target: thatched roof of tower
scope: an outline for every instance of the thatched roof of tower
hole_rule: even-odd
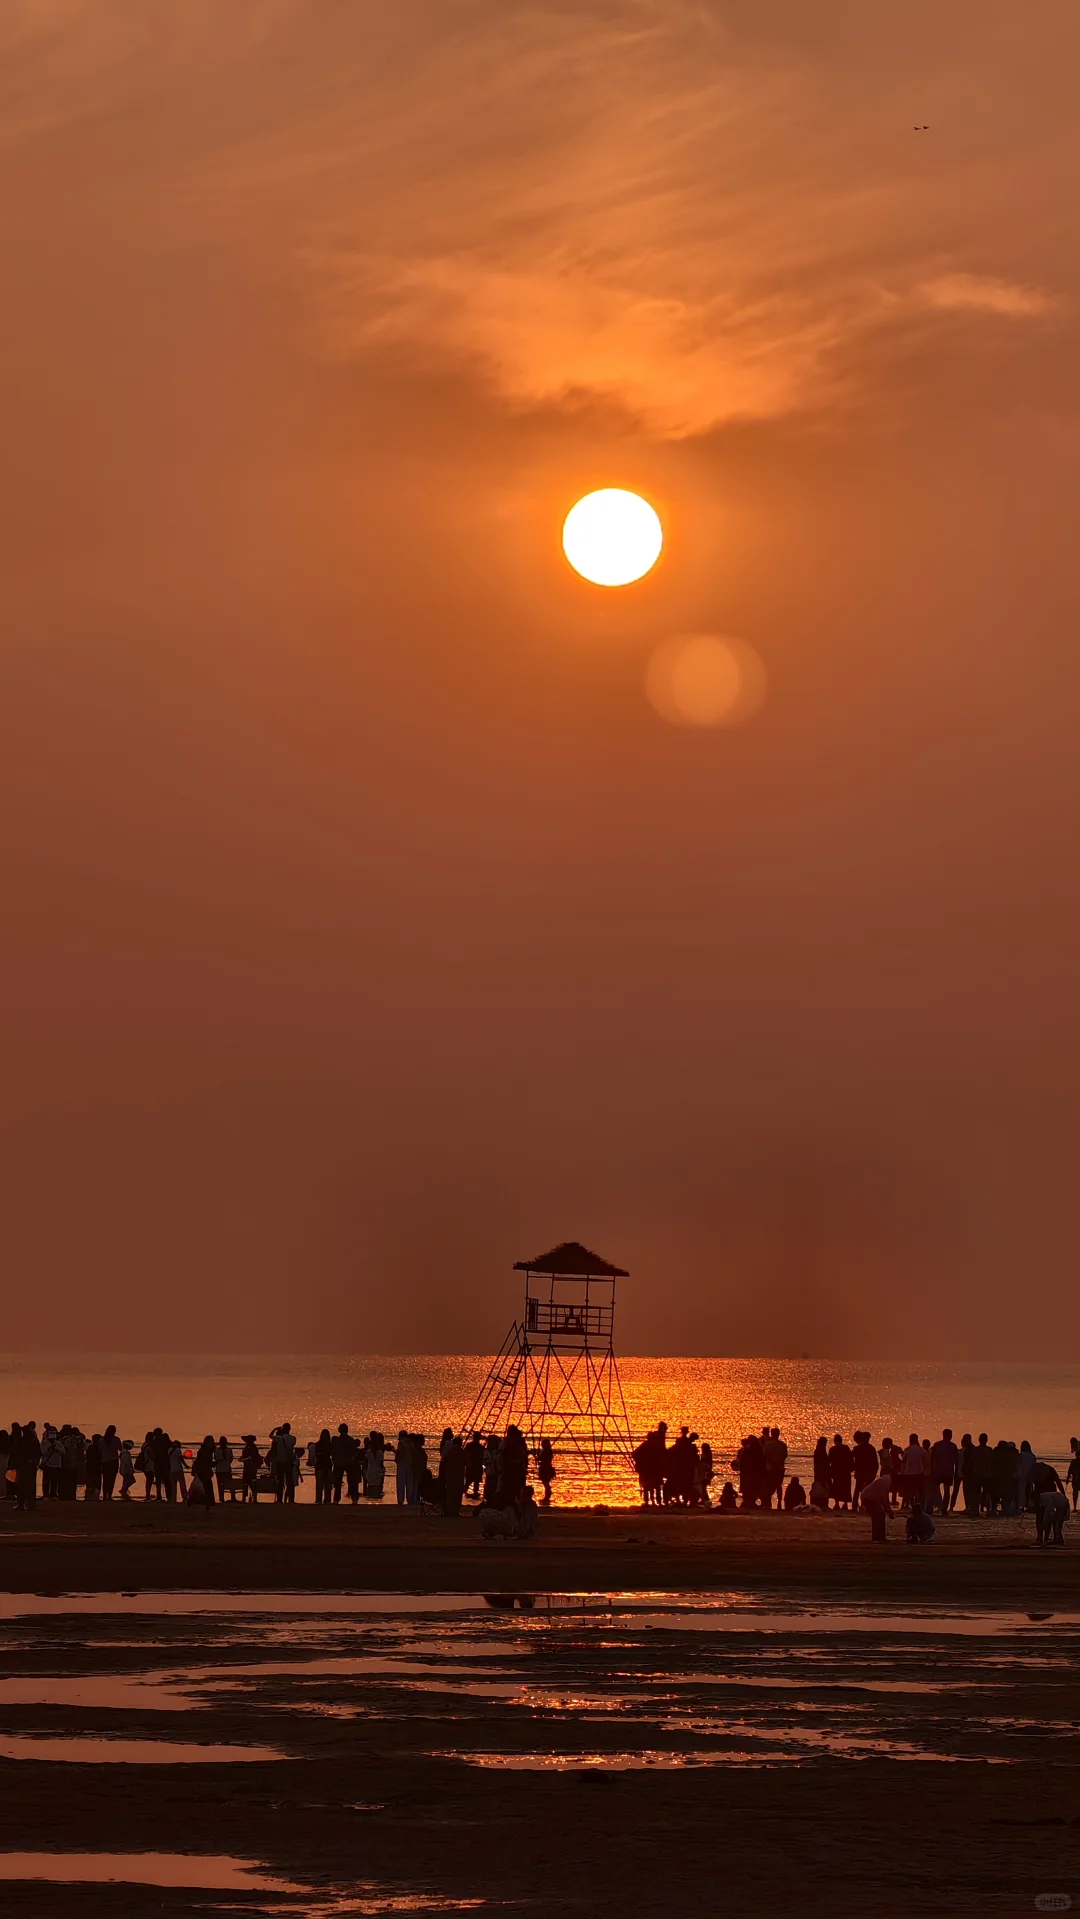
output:
[[[629,1277],[627,1271],[606,1261],[578,1242],[563,1242],[547,1253],[534,1259],[516,1262],[513,1270],[569,1277]]]

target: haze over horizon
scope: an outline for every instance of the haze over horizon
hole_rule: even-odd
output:
[[[3,415],[5,1051],[1,1208],[8,1349],[488,1353],[519,1307],[513,1262],[574,1237],[631,1270],[619,1302],[620,1352],[1032,1357],[1080,1332],[1072,1206],[1078,1122],[1078,464],[1076,7],[1048,0],[1037,23],[1003,0],[881,9],[748,0],[410,1],[394,10],[316,0],[10,0],[0,20]],[[646,663],[673,633],[734,634],[765,662],[769,697],[741,728],[668,725],[644,697]],[[594,486],[639,489],[662,514],[667,546],[655,573],[610,594],[572,575],[558,545],[568,506]]]

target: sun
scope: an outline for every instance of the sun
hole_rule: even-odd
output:
[[[658,514],[647,501],[635,493],[617,488],[604,488],[585,495],[570,510],[563,525],[562,540],[564,553],[571,566],[589,582],[610,587],[626,585],[643,577],[655,565],[663,545],[663,530]]]

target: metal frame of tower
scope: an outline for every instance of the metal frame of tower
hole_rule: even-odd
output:
[[[600,1471],[607,1451],[630,1461],[634,1447],[613,1342],[616,1280],[630,1276],[575,1242],[562,1244],[536,1260],[516,1262],[514,1270],[525,1273],[524,1319],[515,1321],[459,1431],[503,1431],[509,1422],[519,1425],[534,1453],[543,1438],[576,1455],[589,1470]]]

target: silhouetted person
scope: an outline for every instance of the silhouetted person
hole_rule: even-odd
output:
[[[828,1478],[836,1510],[849,1510],[851,1503],[854,1462],[852,1450],[843,1440],[841,1434],[836,1434],[828,1455]]]
[[[81,1438],[76,1429],[66,1423],[61,1430],[60,1438],[63,1458],[63,1463],[60,1472],[60,1482],[59,1497],[65,1501],[74,1501],[77,1496],[77,1488],[82,1452]]]
[[[666,1472],[666,1443],[667,1425],[662,1420],[654,1431],[650,1431],[636,1449],[633,1456],[642,1493],[643,1505],[660,1505]]]
[[[499,1487],[497,1495],[497,1503],[502,1506],[513,1504],[519,1499],[526,1483],[528,1472],[528,1448],[523,1434],[516,1424],[510,1423],[500,1447],[499,1456]]]
[[[154,1429],[152,1444],[152,1452],[154,1471],[155,1495],[158,1501],[164,1500],[171,1501],[175,1498],[175,1490],[172,1479],[171,1466],[171,1441],[168,1434],[159,1427]]]
[[[1031,1484],[1032,1470],[1036,1462],[1029,1440],[1021,1440],[1017,1469],[1017,1503],[1019,1512],[1026,1512],[1032,1503]]]
[[[1018,1511],[1019,1484],[1019,1453],[1014,1443],[1001,1439],[992,1450],[991,1485],[991,1510],[1006,1517]]]
[[[418,1433],[411,1434],[410,1505],[420,1506],[423,1499],[422,1487],[425,1482],[425,1474],[429,1472],[426,1445],[426,1436]],[[492,1485],[497,1476],[498,1468],[498,1443],[493,1435],[488,1448],[494,1448],[494,1462],[492,1466]],[[487,1493],[487,1484],[485,1480],[485,1497]]]
[[[395,1487],[397,1504],[402,1507],[408,1503],[408,1486],[411,1451],[410,1437],[406,1429],[400,1429],[398,1435],[394,1451],[395,1463]]]
[[[119,1465],[119,1474],[121,1485],[121,1500],[128,1502],[131,1498],[131,1489],[136,1477],[136,1470],[134,1462],[134,1442],[130,1440],[122,1441]]]
[[[199,1490],[199,1496],[195,1503],[201,1503],[208,1509],[215,1505],[215,1442],[212,1434],[207,1434],[196,1453],[192,1470],[192,1486],[189,1503],[197,1483]]]
[[[1037,1545],[1041,1546],[1064,1546],[1063,1526],[1068,1518],[1069,1502],[1059,1482],[1058,1486],[1037,1492],[1035,1499]]]
[[[21,1440],[22,1428],[19,1422],[13,1421],[8,1438],[8,1470],[10,1477],[8,1484],[8,1495],[14,1504],[17,1500],[17,1477],[18,1461],[21,1448]]]
[[[916,1433],[910,1433],[908,1446],[904,1451],[899,1487],[902,1505],[912,1509],[917,1501],[921,1509],[925,1480],[925,1461],[922,1444]]]
[[[907,1543],[928,1543],[934,1535],[935,1528],[929,1513],[925,1511],[921,1497],[913,1500],[909,1508],[906,1526]]]
[[[144,1480],[144,1501],[149,1501],[153,1494],[155,1479],[153,1432],[147,1432],[137,1457],[136,1465]]]
[[[959,1481],[961,1454],[954,1441],[951,1428],[945,1428],[940,1440],[935,1442],[931,1450],[931,1465],[933,1484],[933,1496],[943,1516],[951,1511],[955,1503]]]
[[[812,1488],[814,1483],[821,1483],[829,1488],[830,1482],[829,1451],[827,1440],[824,1436],[820,1436],[815,1446],[812,1462]]]
[[[358,1443],[350,1433],[347,1422],[341,1422],[331,1443],[333,1460],[333,1503],[340,1503],[348,1467],[354,1462]]]
[[[733,1512],[737,1509],[738,1501],[734,1486],[730,1481],[725,1481],[718,1500],[718,1510],[722,1512]]]
[[[45,1423],[41,1444],[41,1492],[43,1498],[58,1498],[60,1487],[60,1473],[63,1463],[63,1455],[58,1432],[54,1425]]]
[[[890,1503],[890,1511],[898,1493],[904,1462],[903,1450],[889,1437],[884,1437],[879,1452],[879,1474],[888,1474],[891,1480],[893,1497]]]
[[[782,1494],[788,1454],[788,1447],[782,1438],[779,1427],[772,1427],[762,1441],[764,1465],[763,1503],[766,1509],[771,1509],[772,1501],[775,1496],[777,1513],[781,1510]]]
[[[479,1497],[484,1467],[484,1447],[479,1433],[474,1431],[464,1449],[466,1472],[466,1497]]]
[[[864,1431],[855,1432],[852,1451],[853,1465],[853,1510],[858,1510],[863,1489],[877,1477],[878,1469],[878,1458],[877,1451],[871,1443],[869,1433]]]
[[[245,1504],[250,1496],[251,1503],[256,1504],[258,1496],[257,1482],[262,1464],[262,1455],[258,1446],[255,1435],[243,1435],[241,1458],[242,1473],[241,1500]]]
[[[381,1432],[373,1429],[369,1434],[364,1448],[362,1464],[364,1498],[382,1499],[385,1485],[385,1439]]]
[[[665,1481],[665,1504],[687,1506],[691,1499],[694,1476],[698,1460],[697,1449],[690,1437],[689,1426],[683,1425],[677,1438],[667,1453]]]
[[[1067,1513],[1068,1502],[1064,1498],[1064,1486],[1054,1467],[1047,1461],[1035,1460],[1030,1475],[1030,1483],[1036,1518],[1036,1533],[1038,1544],[1048,1543],[1047,1526],[1052,1523],[1052,1516],[1057,1506],[1044,1504],[1046,1495],[1061,1495]],[[1059,1525],[1057,1543],[1064,1544]]]
[[[743,1439],[736,1457],[732,1462],[732,1469],[739,1473],[741,1504],[744,1510],[757,1510],[764,1497],[766,1484],[766,1463],[762,1442],[756,1434],[750,1434]]]
[[[86,1453],[85,1462],[85,1482],[84,1499],[88,1502],[95,1502],[99,1500],[102,1488],[103,1463],[101,1445],[102,1435],[94,1433]]]
[[[315,1504],[328,1504],[332,1502],[334,1483],[334,1469],[333,1446],[329,1430],[323,1428],[314,1447]]]
[[[235,1503],[236,1497],[235,1481],[233,1475],[234,1453],[227,1436],[221,1434],[215,1447],[214,1460],[214,1468],[219,1502],[223,1503],[227,1492],[231,1503]]]
[[[1067,1474],[1067,1482],[1071,1488],[1072,1506],[1075,1512],[1080,1495],[1080,1439],[1074,1436],[1070,1440],[1071,1459]]]
[[[114,1424],[108,1424],[100,1442],[101,1472],[101,1495],[104,1500],[111,1500],[119,1467],[121,1444]]]
[[[556,1471],[552,1443],[549,1438],[542,1438],[537,1454],[537,1475],[543,1487],[542,1503],[548,1506],[551,1502],[551,1489],[556,1476]]]
[[[180,1503],[186,1503],[187,1497],[186,1467],[182,1443],[178,1440],[172,1440],[169,1445],[169,1498]]]
[[[815,1474],[811,1485],[809,1497],[809,1505],[812,1510],[828,1513],[830,1504],[831,1490],[829,1482]]]
[[[973,1516],[977,1511],[977,1495],[975,1486],[974,1471],[975,1445],[970,1433],[964,1433],[960,1443],[960,1457],[959,1476],[964,1498],[964,1510],[966,1515]]]
[[[783,1509],[787,1512],[799,1511],[806,1506],[807,1500],[806,1491],[797,1475],[793,1475],[788,1482],[783,1495]]]
[[[482,1504],[493,1505],[498,1479],[498,1465],[499,1443],[496,1434],[491,1434],[486,1443],[484,1451],[484,1475],[482,1493]]]
[[[15,1461],[16,1478],[15,1482],[16,1500],[16,1509],[26,1512],[33,1512],[36,1506],[37,1488],[37,1478],[41,1450],[35,1421],[31,1420],[21,1427]]]
[[[295,1483],[293,1473],[293,1465],[296,1443],[289,1421],[272,1430],[269,1458],[274,1483],[276,1503],[294,1503]]]
[[[535,1538],[538,1526],[538,1512],[532,1485],[526,1484],[522,1491],[518,1504],[516,1525],[515,1529],[517,1537],[524,1540]]]
[[[992,1511],[993,1497],[992,1493],[993,1479],[993,1453],[988,1443],[988,1436],[985,1432],[980,1434],[972,1456],[972,1480],[978,1514],[987,1514]]]
[[[871,1521],[871,1543],[887,1543],[886,1515],[890,1508],[892,1487],[891,1475],[886,1473],[876,1477],[862,1489],[861,1502],[862,1509],[869,1514]]]

